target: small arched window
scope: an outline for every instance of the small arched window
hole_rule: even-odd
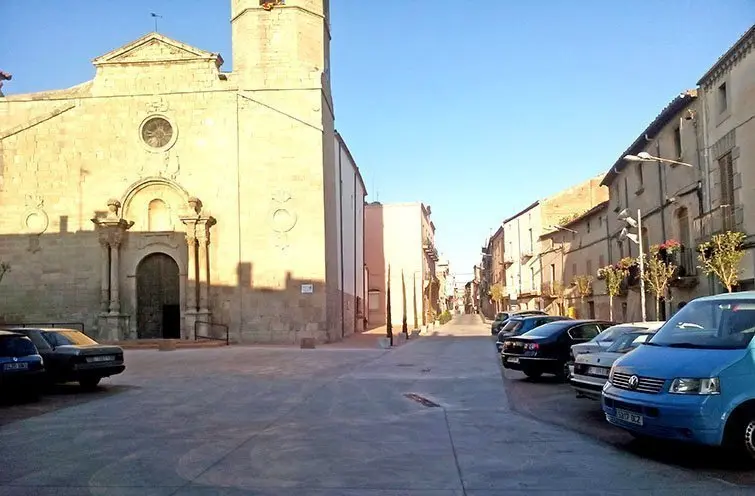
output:
[[[169,208],[163,200],[159,199],[154,199],[149,203],[148,210],[148,227],[149,231],[169,231],[173,230]]]

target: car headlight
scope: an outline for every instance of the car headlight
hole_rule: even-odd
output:
[[[720,394],[720,380],[716,377],[710,378],[675,378],[670,386],[669,393],[675,394],[710,395]]]
[[[613,366],[610,368],[608,380],[606,384],[612,384],[614,375],[615,366]]]

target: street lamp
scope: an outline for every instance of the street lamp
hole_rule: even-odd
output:
[[[646,302],[644,272],[644,258],[642,237],[641,214],[641,210],[637,209],[637,220],[633,219],[629,214],[628,209],[623,209],[618,215],[618,219],[624,222],[628,227],[637,228],[637,233],[631,233],[626,226],[621,230],[619,237],[620,240],[628,239],[638,245],[639,251],[640,289],[642,320],[643,322],[647,320],[646,315]]]
[[[668,163],[680,165],[688,167],[694,167],[693,165],[686,163],[669,159],[666,159],[659,157],[654,156],[644,151],[634,155],[629,154],[624,156],[624,160],[632,162],[650,162],[655,161]]]

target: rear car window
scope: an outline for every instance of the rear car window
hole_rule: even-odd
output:
[[[517,330],[522,326],[523,322],[522,320],[509,320],[502,330],[507,332],[510,331],[515,331]]]
[[[17,336],[2,336],[0,339],[0,356],[9,357],[20,357],[32,355],[37,355],[37,350],[33,343],[28,338]]]

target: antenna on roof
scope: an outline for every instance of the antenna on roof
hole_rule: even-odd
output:
[[[150,14],[153,19],[154,17],[154,31],[157,32],[158,32],[158,18],[162,18],[162,16],[157,14],[153,12],[150,13]]]

